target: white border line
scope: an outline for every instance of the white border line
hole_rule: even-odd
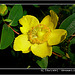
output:
[[[0,68],[0,70],[28,70],[26,69],[31,70],[35,70],[48,69],[75,69],[75,68]],[[67,5],[67,3],[5,3],[4,4],[8,4],[8,5],[12,4],[12,5],[16,4],[29,5],[37,4],[40,5]],[[68,5],[72,5],[75,4],[74,2],[73,4],[71,3],[69,4],[68,2]],[[3,4],[3,3],[0,3],[1,4]]]
[[[36,3],[0,3],[1,4],[12,5],[16,4],[29,5],[36,5],[34,4],[39,5],[71,5],[75,4],[75,3],[38,3],[34,2]]]
[[[28,68],[28,69],[32,70],[36,70],[45,69],[75,69],[75,68]],[[27,70],[27,68],[4,68],[0,68],[0,70]]]

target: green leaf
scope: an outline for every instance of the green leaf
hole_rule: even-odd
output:
[[[23,13],[24,16],[27,15],[27,11],[25,9]]]
[[[73,5],[68,8],[73,12],[71,13],[75,13],[75,4],[73,4]]]
[[[66,28],[68,35],[67,33],[67,37],[71,36],[74,32],[75,34],[75,18],[70,25]]]
[[[7,6],[4,4],[0,4],[0,14],[1,16],[5,16],[8,12]]]
[[[71,62],[75,62],[75,38],[73,38],[70,42],[68,49],[69,50],[68,53],[70,57],[70,59],[73,61]]]
[[[9,24],[12,26],[17,26],[18,25],[18,21],[23,15],[23,9],[21,5],[16,5],[18,4],[14,5],[9,14],[8,19],[11,19],[13,21]]]
[[[72,12],[73,13],[75,13],[75,7],[74,5]]]
[[[48,57],[45,57],[40,60],[37,60],[36,63],[42,68],[47,68],[48,64]]]
[[[8,22],[12,22],[11,21],[10,19],[4,19],[4,21]]]
[[[13,41],[14,39],[14,33],[10,27],[8,27],[5,23],[3,26],[1,37],[1,41],[0,45],[1,47],[0,48],[3,49],[7,48]]]
[[[0,50],[1,48],[1,38],[0,40]]]
[[[37,5],[38,4],[34,4],[32,5],[36,8],[37,8],[41,7]]]
[[[58,59],[58,56],[55,56],[56,59]]]
[[[53,10],[54,12],[58,14],[60,11],[59,9],[62,7],[58,6],[49,6],[48,8],[49,10]]]
[[[67,57],[65,56],[63,56],[62,59],[67,59]]]
[[[10,5],[9,7],[8,5],[8,11],[12,10],[11,9]]]
[[[3,21],[4,20],[0,20],[0,25]]]
[[[75,31],[75,13],[73,14],[64,20],[61,24],[59,28],[62,29],[68,30],[67,31],[67,37],[71,36]]]
[[[12,57],[13,55],[15,57],[16,56],[15,51],[11,50]]]
[[[57,46],[53,46],[53,51],[59,54],[64,55],[66,54],[60,49],[61,48]]]

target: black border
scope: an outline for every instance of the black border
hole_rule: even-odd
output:
[[[3,68],[5,69],[0,69],[0,74],[75,74],[75,69],[75,68],[70,69],[68,68],[69,69],[63,68],[65,69],[61,68],[62,69],[54,68],[55,69],[51,68],[53,69],[49,68],[45,69],[40,68],[38,69],[39,68],[30,69],[32,68],[28,69],[24,69],[20,68],[22,69],[18,68],[19,69],[13,68]],[[72,71],[73,69],[74,71]],[[67,70],[67,71],[66,72],[66,70]]]
[[[63,71],[62,73],[61,69],[57,69],[57,68],[55,69],[59,71],[47,71],[45,70],[50,69],[52,68],[42,69],[41,68],[37,69],[33,68],[35,69],[25,69],[21,68],[23,69],[19,68],[20,69],[16,68],[15,69],[13,68],[0,68],[0,74],[71,74],[75,73],[75,69],[74,67],[74,69],[70,68],[62,68],[63,70],[67,69],[68,70],[74,70],[74,71]],[[30,5],[34,4],[45,5],[65,5],[70,4],[68,5],[73,4],[75,4],[75,0],[0,0],[0,4],[19,4]],[[53,70],[56,68],[51,69]]]
[[[0,0],[0,2],[5,3],[74,3],[75,1],[75,0]]]

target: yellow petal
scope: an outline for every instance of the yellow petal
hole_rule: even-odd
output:
[[[51,21],[51,17],[48,15],[46,16],[45,16],[41,22],[41,24],[44,24],[48,26]]]
[[[49,51],[49,58],[52,54],[52,47],[48,47]]]
[[[33,54],[39,57],[43,58],[47,56],[50,56],[52,52],[53,51],[50,51],[48,47],[46,42],[42,43],[44,44],[35,44],[31,46],[31,50]],[[50,49],[52,49],[51,47]]]
[[[20,20],[19,18],[19,22],[23,27],[20,28],[21,32],[23,33],[28,32],[31,28],[32,27],[33,27],[39,24],[39,20],[34,16],[30,15],[25,15],[27,16],[23,16]]]
[[[41,24],[47,25],[52,31],[54,27],[54,25],[51,21],[51,18],[48,14],[46,17],[45,16],[41,22]]]
[[[56,45],[60,43],[64,40],[65,40],[65,39],[67,35],[67,31],[63,29],[54,29],[51,33],[48,38],[48,44],[51,45]]]
[[[56,28],[58,21],[59,18],[56,13],[52,10],[50,10],[51,20],[54,25],[54,30]]]
[[[23,51],[24,53],[28,53],[30,51],[29,48],[31,45],[31,44],[28,40],[28,36],[23,34],[19,35],[19,36],[15,38],[13,48],[15,51]]]
[[[24,34],[26,34],[29,30],[29,26],[25,27],[25,26],[21,27],[20,26],[20,31]]]

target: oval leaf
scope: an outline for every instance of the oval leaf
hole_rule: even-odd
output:
[[[12,22],[11,21],[10,19],[4,19],[4,21],[8,22]]]
[[[61,50],[60,51],[60,47],[56,46],[53,46],[53,51],[59,54],[64,55],[66,54]]]
[[[59,28],[62,29],[68,30],[67,31],[67,37],[71,36],[75,31],[75,13],[73,14],[64,20],[61,24]]]
[[[47,68],[48,64],[48,57],[45,57],[40,60],[37,60],[36,63],[42,68]]]
[[[36,4],[34,4],[32,5],[36,8],[39,8],[40,6]]]
[[[11,28],[9,28],[5,23],[3,26],[1,37],[1,41],[0,48],[3,49],[7,48],[13,41],[14,39],[14,33]]]
[[[21,5],[14,5],[9,14],[8,19],[11,19],[13,21],[9,24],[12,26],[17,26],[18,25],[18,21],[23,15],[23,9]]]
[[[75,62],[75,38],[73,38],[70,42],[68,49],[69,50],[68,53],[72,62]]]

